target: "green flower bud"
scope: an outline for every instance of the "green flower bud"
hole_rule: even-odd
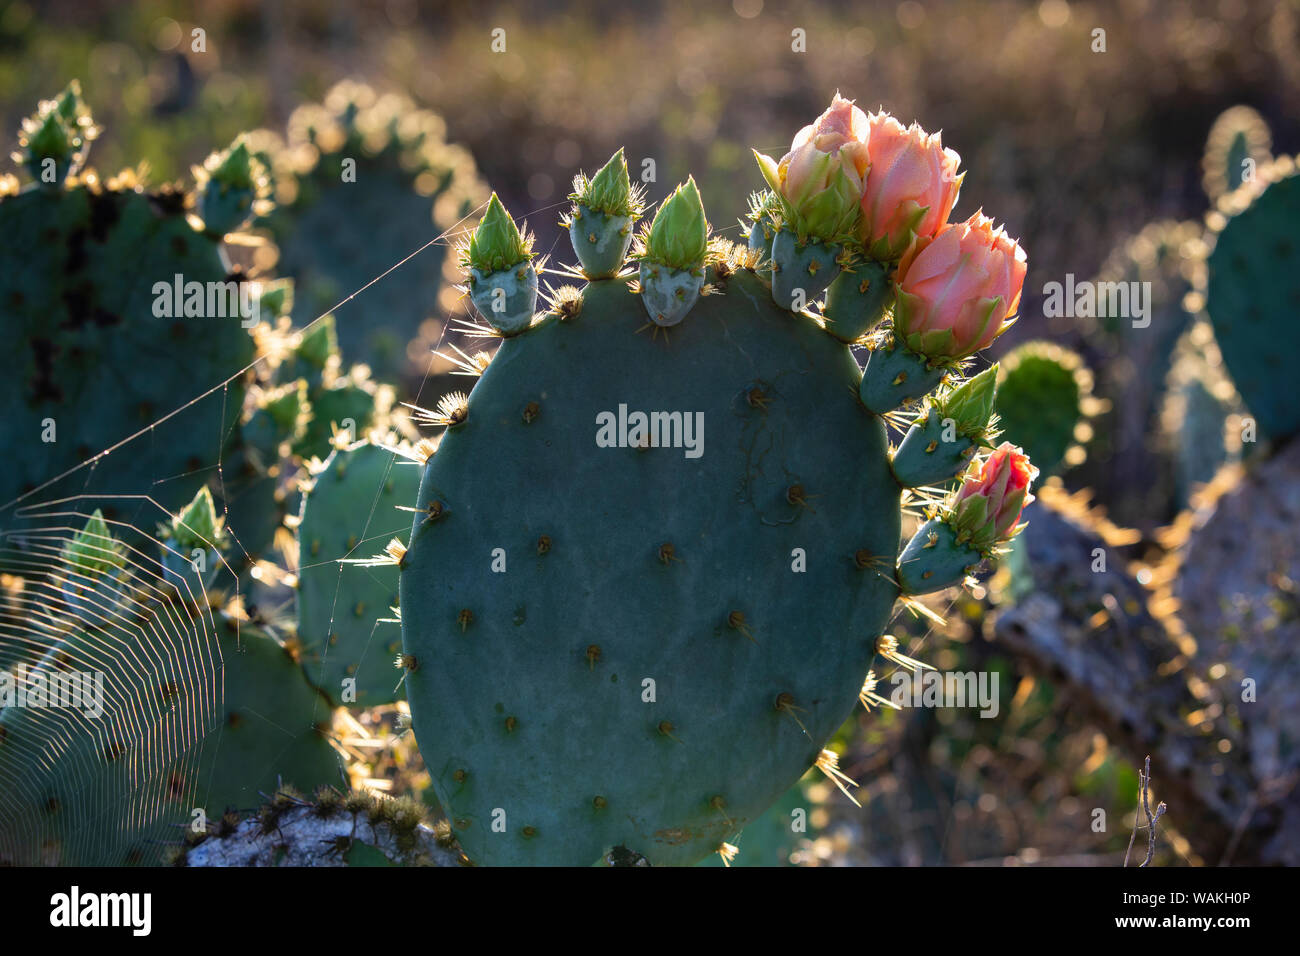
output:
[[[37,162],[51,157],[58,161],[68,161],[76,149],[74,134],[55,108],[39,114],[29,130],[25,130],[26,137],[24,144],[30,158],[28,163]]]
[[[943,418],[952,419],[959,434],[976,441],[982,441],[988,432],[996,395],[998,364],[994,365],[968,380],[945,395],[936,398],[934,403]]]
[[[196,548],[208,549],[217,546],[223,537],[224,519],[217,516],[213,500],[209,488],[205,485],[199,491],[189,505],[171,521],[171,536],[179,549],[186,551]]]
[[[259,306],[260,314],[274,318],[288,315],[292,311],[294,288],[293,280],[285,278],[271,281],[264,284],[259,300]]]
[[[20,149],[12,154],[14,161],[23,164],[37,181],[47,187],[61,185],[69,175],[76,173],[84,162],[90,141],[100,132],[94,125],[89,112],[81,98],[79,85],[74,79],[58,98],[41,102],[36,113],[23,121],[19,136]]]
[[[255,165],[260,166],[259,162],[253,158],[242,136],[225,150],[215,152],[205,161],[204,168],[211,180],[227,189],[254,190],[257,184],[257,172]]]
[[[283,386],[268,394],[263,406],[269,416],[282,431],[291,434],[296,434],[300,416],[307,405],[307,384],[305,380],[300,379]]]
[[[646,241],[644,259],[680,270],[693,270],[703,266],[707,250],[708,225],[699,193],[692,176],[685,184],[680,185],[660,207],[653,221]]]
[[[472,235],[464,257],[466,265],[487,274],[508,269],[531,258],[531,242],[522,235],[494,192],[490,199],[486,213]]]
[[[91,574],[122,567],[125,563],[123,546],[113,538],[100,510],[96,509],[87,521],[85,527],[76,533],[63,549],[63,559],[72,569],[82,574]]]
[[[640,213],[640,205],[632,188],[623,149],[621,147],[600,170],[589,180],[580,175],[575,182],[575,191],[569,198],[593,211],[619,216],[629,216],[636,218]]]
[[[82,97],[81,88],[78,80],[73,79],[56,100],[57,110],[60,116],[70,128],[75,128],[88,131],[93,128],[93,121],[89,110]],[[96,133],[86,132],[87,139],[93,138]]]

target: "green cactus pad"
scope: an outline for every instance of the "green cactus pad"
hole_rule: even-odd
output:
[[[892,302],[894,290],[890,264],[868,260],[854,263],[850,269],[839,272],[827,287],[827,296],[823,314],[827,331],[842,341],[854,342],[859,340],[878,323]]]
[[[1064,466],[1080,464],[1085,458],[1084,448],[1076,439],[1089,433],[1086,411],[1091,394],[1091,375],[1078,355],[1052,343],[1036,341],[1022,344],[1002,358],[995,405],[1004,439],[1022,448],[1044,476],[1058,472]]]
[[[816,775],[820,775],[820,771],[814,771],[790,789],[755,821],[745,828],[732,844],[737,849],[734,857],[725,864],[720,852],[708,858],[699,865],[718,867],[727,865],[736,866],[769,867],[794,865],[793,855],[800,846],[816,838],[818,833],[813,821],[813,814],[819,803],[812,795],[815,790],[826,788],[816,782]]]
[[[48,687],[75,676],[82,680],[82,698],[0,708],[0,786],[6,794],[0,818],[0,864],[98,866],[161,862],[165,848],[182,838],[200,808],[212,821],[227,808],[252,808],[283,782],[307,789],[342,782],[339,759],[323,735],[330,714],[328,703],[306,683],[299,667],[278,643],[250,626],[238,631],[228,617],[209,612],[196,586],[165,572],[140,551],[131,551],[129,563],[91,571],[61,559],[44,578],[62,600],[63,629],[51,633],[11,620],[0,621],[0,656],[8,669],[24,667],[26,688],[34,687],[33,674],[43,674]],[[92,519],[91,530],[101,541],[102,523]],[[100,675],[87,686],[84,675]]]
[[[342,82],[327,93],[322,104],[304,104],[289,119],[286,144],[264,131],[252,139],[264,148],[273,170],[277,209],[261,222],[268,226],[281,253],[277,271],[298,280],[293,315],[296,324],[305,325],[418,251],[414,256],[338,311],[338,334],[347,361],[367,363],[376,375],[387,378],[404,371],[417,378],[427,373],[427,349],[418,349],[419,361],[408,359],[408,343],[421,336],[420,326],[428,317],[455,312],[460,267],[448,253],[451,234],[465,229],[464,220],[489,197],[472,157],[464,147],[447,142],[444,120],[397,95],[383,95],[355,82]]]
[[[1229,427],[1229,420],[1240,422],[1245,413],[1240,396],[1225,371],[1219,350],[1207,321],[1199,320],[1188,329],[1175,348],[1160,411],[1160,422],[1165,448],[1172,456],[1174,486],[1172,490],[1179,508],[1186,508],[1191,502],[1194,489],[1211,481],[1223,465],[1240,457],[1242,446],[1239,427],[1235,430]]]
[[[326,458],[334,446],[334,435],[344,433],[350,442],[363,438],[372,430],[387,430],[391,423],[389,415],[395,399],[392,387],[376,383],[355,367],[348,375],[336,377],[326,376],[326,385],[308,392],[312,413],[301,438],[292,445],[293,453],[307,459],[313,457]]]
[[[393,617],[392,607],[397,605],[398,573],[396,566],[339,564],[339,559],[366,559],[380,553],[392,538],[406,538],[410,517],[396,506],[414,503],[421,474],[417,466],[393,452],[368,443],[334,451],[303,500],[299,537],[298,642],[307,677],[333,700],[362,707],[391,702],[403,694],[395,691],[402,674],[393,664],[400,650],[400,633],[397,625],[378,621]],[[354,681],[355,699],[346,701],[343,692],[347,678]]]
[[[931,519],[922,526],[909,542],[899,557],[897,575],[899,584],[904,594],[919,595],[930,593],[960,584],[983,560],[981,552],[957,540],[957,532],[947,523],[938,519]]]
[[[327,739],[331,708],[329,702],[304,679],[303,672],[289,652],[271,637],[245,625],[238,634],[229,626],[222,636],[223,724],[220,732],[204,742],[202,760],[198,771],[196,799],[211,818],[230,808],[245,809],[258,805],[261,794],[272,794],[282,783],[307,793],[323,785],[339,786],[343,781],[340,758]]]
[[[1248,185],[1224,200],[1223,207],[1229,214],[1218,233],[1207,263],[1205,302],[1224,361],[1261,434],[1277,442],[1300,431],[1300,410],[1290,373],[1294,352],[1296,304],[1300,299],[1300,241],[1296,234],[1296,223],[1300,218],[1300,176],[1293,161],[1286,160],[1260,172],[1262,191],[1257,184]]]
[[[782,229],[776,235],[772,244],[772,299],[784,309],[798,310],[808,308],[821,293],[825,291],[840,271],[838,260],[842,254],[841,246],[798,238],[793,231]]]
[[[213,462],[233,430],[222,425],[237,420],[244,387],[238,378],[219,388],[254,358],[254,343],[235,302],[227,302],[226,315],[184,315],[192,282],[206,291],[235,280],[216,241],[193,230],[186,220],[182,195],[167,191],[152,193],[126,185],[92,187],[80,183],[59,191],[31,189],[0,199],[0,257],[24,265],[0,272],[4,337],[14,345],[13,368],[0,393],[9,412],[0,428],[0,442],[13,452],[0,479],[0,505],[56,477],[101,451],[147,428],[147,434],[95,465],[91,486],[99,493],[154,494],[166,508],[177,508],[192,496],[205,477],[197,470]],[[217,390],[164,422],[158,419],[215,386]],[[86,488],[87,470],[71,477],[77,491]],[[44,489],[42,497],[53,498],[73,484]],[[182,279],[180,303],[174,294],[178,274]]]
[[[415,733],[435,791],[470,859],[485,864],[593,864],[619,846],[664,865],[697,862],[756,819],[817,760],[823,744],[851,712],[897,592],[890,575],[899,539],[899,489],[889,471],[884,426],[855,400],[859,371],[850,351],[811,321],[776,308],[763,281],[744,269],[719,280],[724,294],[702,298],[668,343],[643,332],[644,310],[622,281],[590,283],[578,322],[551,317],[503,344],[471,394],[467,419],[446,432],[423,477],[401,583],[404,650],[421,662],[406,680]],[[703,414],[703,454],[691,458],[686,447],[639,447],[632,411]]]
[[[877,344],[869,354],[860,385],[860,398],[866,407],[877,414],[884,414],[922,397],[944,380],[947,369],[942,366],[931,366],[926,358],[897,343],[891,337]]]

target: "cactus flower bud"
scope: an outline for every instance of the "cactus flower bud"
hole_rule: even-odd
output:
[[[224,519],[217,516],[213,500],[209,489],[205,484],[188,506],[171,520],[170,535],[180,549],[187,551],[194,548],[210,549],[219,545],[223,537]]]
[[[868,126],[866,113],[836,93],[830,107],[813,123],[800,130],[793,140],[790,151],[778,162],[756,151],[755,156],[767,182],[783,201],[785,216],[800,237],[834,241],[857,231],[864,181],[869,166],[867,144]]]
[[[486,274],[508,269],[531,258],[530,241],[522,235],[500,201],[493,191],[484,216],[471,236],[466,254],[469,266]]]
[[[593,211],[616,216],[636,216],[640,211],[640,204],[631,184],[623,148],[620,148],[590,180],[580,176],[575,180],[575,191],[569,198]]]
[[[250,152],[244,137],[240,136],[228,149],[212,153],[194,173],[198,187],[198,212],[207,233],[220,236],[241,228],[254,214],[261,215],[269,211],[270,179],[264,164]]]
[[[662,264],[676,270],[695,270],[702,267],[706,256],[708,227],[701,198],[692,176],[685,184],[679,185],[658,210],[646,238],[644,259],[649,262]]]
[[[978,212],[964,222],[945,226],[931,241],[919,240],[901,259],[894,322],[895,333],[911,351],[938,361],[958,360],[985,348],[1014,323],[1027,267],[1023,249],[1000,228],[994,230],[992,220]]]
[[[617,275],[624,265],[632,239],[632,225],[641,215],[643,207],[640,187],[634,188],[631,183],[623,150],[621,147],[591,179],[580,173],[574,180],[574,191],[569,197],[573,202],[572,210],[563,219],[584,274],[590,279],[605,278]]]
[[[82,99],[79,82],[74,79],[56,99],[41,102],[35,115],[24,120],[19,134],[20,149],[11,154],[14,161],[22,163],[41,185],[48,188],[60,186],[69,176],[78,172],[83,164],[91,142],[100,133]]]
[[[521,234],[494,191],[485,214],[461,253],[462,264],[469,270],[468,288],[472,302],[483,317],[502,335],[518,334],[530,327],[536,308],[538,280],[537,270],[532,261],[532,237]]]
[[[859,229],[860,237],[869,255],[881,261],[899,259],[917,238],[930,239],[945,225],[956,201],[964,174],[957,173],[960,158],[956,151],[942,147],[940,134],[928,134],[917,124],[905,127],[889,113],[879,112],[869,116],[868,150],[870,169],[865,181],[861,202],[863,213]]]
[[[996,364],[976,375],[948,393],[935,398],[934,403],[943,418],[952,420],[956,433],[973,438],[980,438],[987,433],[992,418],[997,388],[998,365]]]
[[[972,463],[951,503],[947,522],[957,533],[957,540],[983,553],[989,552],[997,545],[1011,539],[1021,529],[1020,518],[1025,506],[1035,499],[1029,489],[1038,472],[1021,449],[1008,442],[1004,442],[984,459]]]
[[[96,509],[88,519],[83,529],[75,533],[63,548],[63,559],[76,573],[87,574],[106,571],[124,566],[123,546],[114,540],[100,510]]]

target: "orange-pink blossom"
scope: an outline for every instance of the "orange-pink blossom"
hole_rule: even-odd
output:
[[[898,291],[894,317],[895,331],[909,349],[937,361],[960,359],[987,347],[1015,321],[1027,267],[1025,253],[1003,228],[993,229],[993,221],[978,211],[964,222],[944,226],[932,240],[920,240],[904,255],[898,266]]]
[[[859,227],[861,239],[872,257],[881,260],[897,259],[903,255],[916,237],[930,239],[945,225],[957,199],[964,173],[958,175],[959,155],[954,151],[943,147],[940,134],[927,134],[916,122],[907,128],[883,110],[868,117],[867,147],[869,166],[862,197],[863,216]]]

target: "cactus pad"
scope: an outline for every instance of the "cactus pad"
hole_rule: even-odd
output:
[[[405,537],[409,518],[395,508],[414,502],[420,477],[417,466],[377,445],[362,443],[350,449],[336,449],[315,478],[304,500],[299,528],[300,558],[298,609],[298,640],[308,678],[334,700],[365,707],[393,701],[401,673],[393,664],[400,650],[400,634],[395,624],[378,622],[393,615],[390,608],[397,604],[398,574],[396,567],[337,563],[341,559],[367,558],[381,551],[393,536]],[[355,697],[349,701],[342,691],[348,678],[354,680]],[[362,538],[353,532],[364,527]]]
[[[290,117],[287,148],[270,148],[279,207],[266,221],[282,253],[278,271],[297,279],[294,319],[300,325],[317,317],[453,227],[488,197],[468,150],[446,142],[444,120],[396,95],[379,95],[365,85],[343,81],[328,92],[322,104],[303,105]],[[347,361],[365,361],[380,376],[407,370],[407,343],[416,337],[422,321],[439,310],[454,312],[456,295],[443,277],[456,267],[445,240],[425,250],[361,294],[359,302],[339,309],[339,339]],[[422,353],[414,371],[423,376],[427,366],[427,353]],[[449,298],[438,299],[440,285]]]
[[[619,845],[658,863],[694,863],[755,819],[816,761],[823,744],[851,711],[898,590],[890,579],[900,535],[899,488],[889,473],[884,425],[855,399],[860,372],[849,351],[810,319],[777,309],[765,284],[751,271],[709,276],[725,294],[703,296],[679,326],[651,335],[640,300],[620,281],[591,282],[576,320],[552,315],[502,345],[470,396],[466,418],[449,429],[423,476],[411,543],[400,574],[404,649],[419,662],[406,679],[415,732],[435,790],[467,855],[479,863],[591,864]],[[702,455],[681,447],[641,447],[616,421],[637,411],[703,415]]]
[[[1294,341],[1296,306],[1300,296],[1300,245],[1295,226],[1300,216],[1300,176],[1292,159],[1282,159],[1260,173],[1260,182],[1246,185],[1222,200],[1215,224],[1220,226],[1207,265],[1205,302],[1224,361],[1262,435],[1278,441],[1300,431],[1300,403],[1296,402],[1289,368],[1294,351],[1288,344]]]
[[[1034,463],[1045,475],[1082,462],[1086,456],[1082,444],[1092,433],[1087,421],[1091,399],[1092,375],[1075,353],[1048,342],[1028,342],[1011,351],[1002,359],[995,404],[1003,438],[1024,449]]]

